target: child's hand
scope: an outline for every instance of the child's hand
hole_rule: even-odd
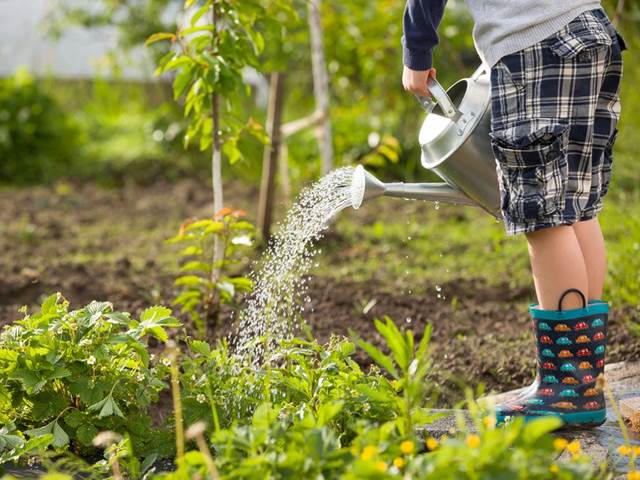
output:
[[[405,66],[403,70],[402,81],[404,89],[410,92],[423,97],[430,97],[431,95],[427,87],[427,81],[429,77],[436,78],[436,68],[431,68],[430,70],[420,71],[413,70]]]

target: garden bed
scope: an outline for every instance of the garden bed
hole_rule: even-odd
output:
[[[209,186],[186,179],[178,183],[143,186],[130,185],[119,191],[102,190],[90,185],[80,186],[65,184],[0,192],[0,202],[4,207],[0,213],[0,323],[7,323],[20,317],[18,310],[21,305],[34,305],[46,294],[60,290],[74,305],[83,305],[95,299],[112,301],[116,309],[138,313],[149,304],[169,304],[173,296],[172,282],[176,267],[175,249],[163,243],[186,217],[209,214]],[[500,271],[492,281],[462,271],[457,277],[450,271],[442,284],[432,280],[441,267],[436,263],[424,264],[424,281],[419,271],[400,278],[383,272],[368,279],[347,280],[343,274],[332,275],[331,270],[339,271],[347,261],[352,269],[370,269],[374,248],[353,239],[337,224],[322,243],[327,252],[320,257],[320,268],[311,282],[311,302],[305,319],[319,341],[327,341],[332,334],[349,335],[349,330],[377,345],[381,340],[371,321],[386,315],[419,333],[427,322],[433,322],[432,356],[434,367],[430,376],[442,389],[438,405],[447,406],[462,398],[462,386],[484,383],[488,390],[501,391],[528,383],[533,371],[532,346],[525,307],[532,297],[530,288],[515,285]],[[629,333],[628,321],[638,321],[638,310],[630,306],[616,305],[611,318],[609,357],[611,361],[629,360],[640,356],[640,338]],[[380,201],[376,206],[376,218],[391,225],[397,214],[397,203]],[[228,203],[247,208],[252,199],[241,184],[228,189]],[[344,221],[365,225],[374,221],[371,209],[360,216],[344,211]],[[389,243],[389,262],[399,262],[400,253],[393,257],[394,248],[402,253],[407,247],[406,242]],[[403,216],[409,218],[421,204],[402,203]],[[455,210],[444,210],[452,225],[460,221]],[[226,335],[232,327],[228,324],[213,332],[213,337]],[[364,366],[370,361],[360,353],[358,359]],[[436,285],[442,294],[440,299],[436,293]],[[420,263],[415,257],[409,264]]]

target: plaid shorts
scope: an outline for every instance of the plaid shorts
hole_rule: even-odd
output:
[[[624,42],[602,10],[591,10],[577,17],[561,30],[541,42],[523,50],[503,57],[491,70],[492,144],[497,166],[503,216],[508,234],[530,232],[554,226],[567,225],[594,218],[602,208],[602,200],[607,191],[611,176],[612,152],[620,110],[619,91],[622,74],[622,53]]]

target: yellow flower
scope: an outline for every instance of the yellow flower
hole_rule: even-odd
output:
[[[376,454],[378,449],[374,446],[369,445],[365,447],[362,452],[361,457],[362,460],[369,460],[373,458]]]
[[[426,445],[429,450],[435,450],[438,446],[438,440],[432,437],[429,437],[426,441]]]
[[[575,454],[580,452],[581,448],[580,442],[578,440],[574,440],[567,445],[567,449],[571,454]]]
[[[386,463],[382,461],[378,461],[375,465],[376,469],[382,472],[385,472],[387,469],[387,465]]]
[[[492,416],[488,416],[484,418],[483,419],[483,423],[485,427],[485,428],[490,429],[494,428],[496,424],[496,418]]]
[[[552,464],[549,469],[551,473],[555,473],[554,474],[559,472],[559,468],[557,464]]]
[[[633,448],[633,449],[635,456],[640,456],[640,446],[637,446]]]
[[[627,473],[627,480],[640,480],[640,472],[636,471],[632,471]]]
[[[630,447],[626,445],[621,445],[618,449],[619,454],[623,456],[627,456],[630,455],[631,451],[632,451]]]
[[[408,455],[409,454],[413,453],[415,446],[414,442],[410,440],[404,440],[400,445],[400,449],[403,453]]]
[[[398,469],[402,468],[405,464],[404,458],[398,457],[396,458],[395,458],[393,462],[394,466],[398,468]]]
[[[471,448],[478,448],[480,445],[480,439],[479,435],[471,434],[466,437],[466,444]]]
[[[567,447],[568,443],[567,439],[561,438],[556,438],[553,444],[555,449],[559,450],[563,450]]]

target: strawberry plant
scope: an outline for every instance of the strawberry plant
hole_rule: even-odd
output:
[[[111,430],[129,433],[139,454],[144,454],[152,446],[161,449],[162,432],[153,428],[147,411],[150,404],[157,401],[159,392],[165,388],[166,367],[152,360],[148,350],[148,340],[150,336],[161,342],[168,340],[167,329],[181,325],[172,317],[169,309],[156,306],[143,310],[138,321],[126,313],[115,312],[111,304],[106,302],[93,302],[82,309],[69,311],[69,303],[58,294],[48,297],[43,303],[39,312],[29,315],[5,328],[0,335],[0,396],[3,400],[0,418],[4,421],[11,419],[24,438],[49,438],[53,448],[72,447],[74,451],[85,452],[91,449],[93,439],[100,430]],[[0,450],[18,446],[15,436],[6,437],[0,445]]]

